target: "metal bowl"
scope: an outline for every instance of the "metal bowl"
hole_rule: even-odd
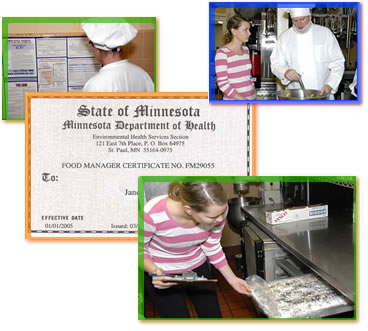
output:
[[[324,95],[320,95],[320,91],[319,90],[309,89],[284,89],[286,90],[281,90],[276,92],[276,95],[279,100],[325,100],[329,99],[329,94]]]

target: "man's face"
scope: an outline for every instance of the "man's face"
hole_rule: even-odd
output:
[[[295,27],[298,31],[303,32],[305,29],[309,24],[311,20],[311,16],[299,16],[301,17],[296,17],[292,18],[292,22]]]

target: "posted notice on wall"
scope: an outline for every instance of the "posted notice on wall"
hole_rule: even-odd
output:
[[[7,114],[6,118],[13,119],[20,119],[24,118],[24,108],[25,92],[72,92],[81,91],[85,83],[94,75],[98,72],[101,67],[100,63],[96,60],[88,43],[88,38],[84,36],[72,36],[44,37],[43,36],[22,38],[12,37],[8,37],[8,93],[7,97],[8,103]]]
[[[243,176],[252,175],[253,162],[252,153],[253,118],[249,105],[210,105],[206,93],[101,93],[91,95],[87,93],[50,93],[28,93],[26,100],[26,238],[80,238],[84,239],[99,238],[118,238],[129,239],[137,237],[138,210],[138,176],[230,176]]]

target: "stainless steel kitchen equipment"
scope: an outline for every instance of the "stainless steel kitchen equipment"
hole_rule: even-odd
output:
[[[234,193],[240,196],[245,194],[247,193],[249,188],[249,184],[246,182],[234,182],[233,185]]]
[[[232,228],[239,232],[242,226],[242,222],[246,220],[241,211],[241,207],[243,207],[251,205],[256,205],[260,203],[260,199],[255,197],[246,197],[238,196],[240,197],[233,198],[228,201],[229,208],[228,212],[227,219]]]
[[[296,206],[309,205],[310,203],[309,195],[310,187],[310,183],[300,182],[280,182],[281,187],[282,201],[285,205]],[[315,203],[319,203],[318,199]]]
[[[278,182],[263,182],[259,189],[259,196],[260,196],[262,200],[262,204],[269,204],[280,203],[284,200],[282,200],[281,189],[281,184]]]
[[[260,199],[253,197],[248,197],[244,196],[248,193],[249,188],[249,184],[246,182],[234,182],[233,185],[233,190],[237,197],[233,198],[228,201],[229,208],[227,218],[230,224],[236,231],[240,231],[241,226],[241,222],[245,220],[241,212],[241,207],[251,205],[255,205],[260,203]]]
[[[280,90],[276,92],[277,99],[282,100],[326,100],[329,98],[329,94],[320,95],[320,91],[319,90],[309,89],[283,89],[285,90]]]
[[[355,289],[354,278],[354,251],[352,214],[349,218],[344,214],[336,213],[327,217],[310,220],[274,225],[267,224],[265,218],[265,211],[284,207],[283,203],[277,205],[254,206],[242,207],[243,212],[248,219],[248,226],[243,227],[245,247],[247,275],[256,274],[266,280],[276,281],[309,273],[320,276],[331,290],[340,293],[340,297],[346,297],[346,304],[330,307],[318,312],[319,315],[314,317],[343,316],[354,314]],[[248,242],[257,242],[248,235],[252,226],[260,233],[264,233],[262,241],[253,246]],[[270,247],[270,239],[274,241],[272,251]],[[304,302],[303,297],[299,297],[298,302]],[[280,317],[271,313],[271,317]],[[305,311],[306,317],[313,317],[309,315]],[[261,302],[256,302],[257,306]]]
[[[344,8],[334,9],[332,8],[323,12],[315,10],[312,13],[312,19],[313,23],[317,24],[322,25],[330,29],[334,34],[338,40],[346,59],[345,66],[347,70],[356,70],[356,58],[352,56],[352,49],[356,46],[357,38],[357,13],[356,8]]]
[[[353,302],[355,293],[354,272],[353,215],[339,212],[335,213],[330,208],[328,217],[318,219],[309,221],[303,221],[274,225],[267,224],[265,213],[269,210],[280,209],[285,208],[283,204],[268,206],[262,206],[242,208],[247,219],[273,239],[277,243],[300,261],[319,275]],[[327,221],[328,226],[325,228],[315,228],[316,220],[323,221]],[[305,225],[305,229],[294,229],[301,224]]]
[[[246,271],[247,275],[257,275],[268,281],[279,279],[287,278],[291,276],[298,276],[310,271],[310,269],[306,267],[279,245],[269,236],[252,223],[248,222],[242,229],[242,235],[241,239],[245,249]]]
[[[330,287],[332,292],[337,291],[339,295],[347,298],[348,304],[317,312],[322,316],[328,316],[338,314],[344,314],[338,316],[351,317],[354,312],[355,293],[354,224],[354,183],[317,182],[280,183],[284,203],[248,206],[241,207],[244,219],[241,229],[241,241],[243,264],[243,278],[256,274],[266,281],[275,281],[310,274],[319,276]],[[271,225],[266,222],[266,211],[270,211],[292,207],[294,202],[295,206],[320,203],[327,204],[329,209],[328,217],[324,217],[281,224]]]
[[[276,9],[272,8],[237,8],[233,10],[240,16],[250,21],[252,34],[246,46],[251,50],[251,60],[253,54],[260,55],[260,64],[257,60],[252,62],[253,66],[260,66],[260,68],[255,68],[255,74],[257,95],[258,99],[275,99],[276,87],[276,79],[271,70],[270,57],[276,42]],[[258,73],[260,73],[260,77],[258,77]]]
[[[303,99],[307,93],[303,82],[301,77],[299,80],[299,82],[300,86],[303,92]]]

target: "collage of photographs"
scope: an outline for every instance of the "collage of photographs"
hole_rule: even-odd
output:
[[[37,0],[32,4],[12,4],[2,10],[2,119],[0,129],[3,155],[1,196],[3,213],[0,243],[0,311],[0,330],[119,330],[126,328],[211,328],[219,330],[226,326],[270,326],[279,330],[330,326],[337,329],[364,328],[368,321],[364,314],[364,261],[359,259],[364,250],[364,226],[361,222],[368,166],[366,149],[368,116],[364,106],[364,2],[253,1],[249,2],[192,0],[177,2],[138,0],[133,3],[77,3],[66,0],[57,11],[48,9],[46,0]]]

